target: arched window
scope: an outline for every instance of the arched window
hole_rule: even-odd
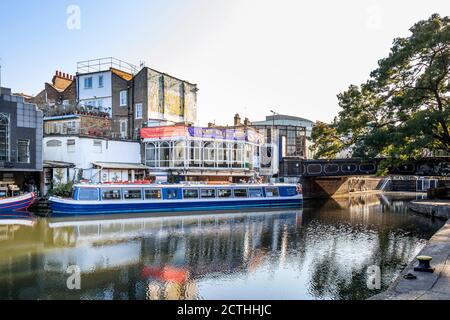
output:
[[[204,160],[205,166],[210,167],[214,167],[216,159],[216,150],[215,143],[211,142],[206,142],[204,145]]]
[[[217,150],[217,163],[218,167],[226,167],[228,166],[229,154],[227,146],[228,146],[227,143],[218,143]]]
[[[9,161],[10,150],[9,149],[10,132],[9,123],[10,123],[8,115],[0,113],[0,160],[1,162],[5,162]]]
[[[202,159],[201,158],[201,150],[202,150],[200,142],[192,141],[190,142],[189,161],[189,166],[194,167],[199,167],[201,164]]]
[[[47,147],[60,147],[62,146],[62,142],[59,140],[57,140],[53,139],[55,140],[50,140],[46,142]]]
[[[147,143],[145,147],[145,162],[147,166],[152,167],[156,167],[157,159],[157,149],[154,143]]]
[[[172,152],[170,144],[167,142],[162,142],[160,145],[160,154],[159,152],[160,158],[159,156],[160,163],[160,167],[170,167],[170,165],[172,158]]]
[[[186,151],[185,152],[186,148],[185,141],[179,141],[174,143],[174,156],[175,154],[174,165],[176,167],[182,167],[184,166],[184,162]]]

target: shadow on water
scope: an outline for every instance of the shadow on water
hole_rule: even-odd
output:
[[[412,197],[383,194],[322,201],[307,201],[302,209],[259,212],[234,212],[177,216],[120,216],[85,219],[0,219],[0,299],[364,299],[385,289],[406,264],[410,262],[431,236],[444,223],[413,214],[407,210],[407,203]],[[380,266],[382,274],[382,286],[380,290],[367,289],[367,268],[372,265]],[[73,265],[80,267],[81,290],[70,290],[67,286],[67,268]]]

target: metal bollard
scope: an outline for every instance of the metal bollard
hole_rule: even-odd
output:
[[[432,257],[423,255],[424,256],[418,256],[417,258],[419,262],[419,264],[418,266],[414,268],[414,271],[424,272],[428,272],[433,273],[435,269],[430,266],[430,262],[432,259]]]

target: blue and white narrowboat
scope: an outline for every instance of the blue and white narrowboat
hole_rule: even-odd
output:
[[[239,184],[217,185],[204,185],[182,184],[170,185],[150,184],[146,185],[138,184],[76,184],[74,188],[74,195],[72,199],[68,199],[50,196],[49,201],[53,216],[88,215],[162,212],[189,211],[234,210],[249,208],[276,207],[296,207],[302,204],[303,199],[301,185],[291,184]]]
[[[33,203],[36,197],[35,193],[31,192],[33,193],[29,193],[19,196],[0,199],[0,213],[6,213],[24,211]]]

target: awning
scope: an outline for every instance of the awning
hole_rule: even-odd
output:
[[[113,169],[134,170],[143,170],[150,169],[150,168],[142,164],[138,163],[126,163],[106,162],[93,162],[93,165],[101,168],[102,169]]]
[[[75,167],[75,164],[67,162],[58,161],[54,161],[44,160],[43,163],[43,167],[46,168],[71,168]]]

